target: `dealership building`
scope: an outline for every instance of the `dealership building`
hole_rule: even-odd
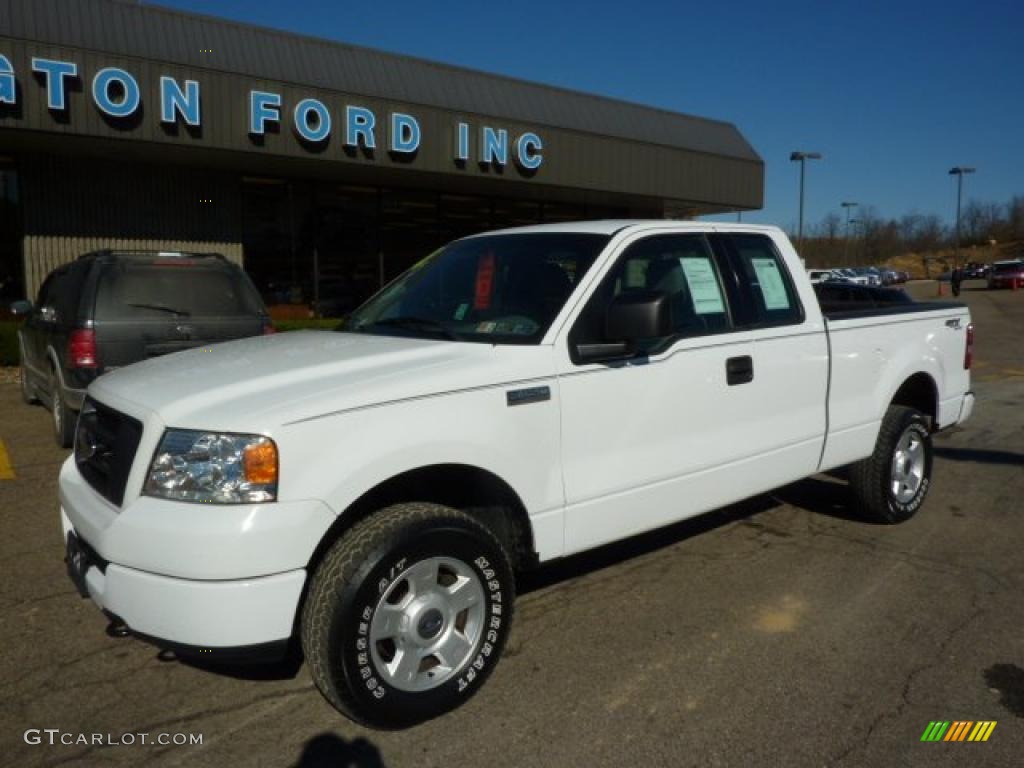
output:
[[[479,230],[536,223],[612,217],[678,218],[762,207],[764,162],[731,124],[364,48],[119,0],[0,0],[0,272],[5,298],[34,294],[48,271],[88,250],[107,247],[220,252],[243,265],[271,304],[302,304],[331,293],[342,311],[442,243]]]

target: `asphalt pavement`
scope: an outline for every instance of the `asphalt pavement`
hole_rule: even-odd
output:
[[[965,427],[937,437],[932,490],[921,512],[906,524],[890,527],[865,523],[852,514],[842,478],[821,476],[675,526],[551,565],[523,579],[514,628],[505,656],[481,694],[453,713],[407,731],[368,731],[339,716],[322,698],[299,663],[232,669],[182,662],[137,640],[107,637],[103,616],[76,593],[64,571],[56,488],[57,470],[66,453],[54,447],[45,410],[21,404],[16,385],[0,383],[0,436],[13,478],[0,480],[0,689],[0,764],[16,766],[86,765],[431,766],[882,766],[1015,766],[1024,754],[1024,292],[991,292],[969,282],[960,298],[971,306],[977,328],[974,417]],[[920,741],[932,721],[995,721],[986,743]],[[142,744],[140,734],[148,739],[201,736],[202,745]],[[937,293],[934,282],[910,287],[921,298]]]

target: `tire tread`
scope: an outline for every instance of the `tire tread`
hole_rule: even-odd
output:
[[[358,704],[345,687],[336,684],[331,673],[327,646],[331,622],[341,591],[375,549],[408,525],[434,519],[458,519],[476,529],[477,533],[490,540],[508,563],[507,552],[490,530],[471,515],[456,509],[426,502],[410,502],[387,507],[358,522],[331,546],[313,575],[301,621],[301,643],[313,682],[333,706],[357,722],[369,724],[360,714]]]
[[[854,499],[854,506],[863,517],[879,523],[892,524],[902,522],[904,518],[894,514],[889,505],[884,481],[890,469],[891,455],[890,446],[894,444],[913,417],[921,414],[915,408],[899,405],[890,405],[883,420],[872,456],[850,465],[850,486]]]

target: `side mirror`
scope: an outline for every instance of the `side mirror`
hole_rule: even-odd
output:
[[[633,356],[637,340],[667,336],[672,332],[669,300],[665,292],[644,290],[625,293],[614,298],[608,308],[605,320],[605,337],[609,342],[592,344],[578,344],[575,349],[577,362],[602,362],[625,359]]]
[[[32,309],[32,303],[27,300],[19,300],[11,303],[9,308],[12,315],[16,317],[23,317],[28,315]]]
[[[645,290],[630,292],[616,297],[609,306],[606,323],[606,337],[615,340],[634,341],[639,339],[663,337],[672,333],[669,301],[666,293],[661,291]]]

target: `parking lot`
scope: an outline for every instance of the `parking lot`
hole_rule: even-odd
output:
[[[974,386],[979,402],[969,424],[937,438],[932,491],[921,513],[904,525],[889,528],[858,521],[849,511],[842,478],[817,477],[685,523],[551,565],[524,578],[511,642],[491,681],[466,707],[406,732],[366,731],[338,715],[317,693],[304,666],[289,664],[239,669],[182,662],[139,641],[108,637],[102,615],[76,593],[64,570],[56,488],[57,470],[66,453],[53,446],[47,411],[22,405],[16,384],[0,384],[0,433],[14,478],[0,480],[2,582],[0,763],[22,766],[74,763],[177,765],[488,766],[756,765],[1017,765],[1024,743],[1024,292],[985,291],[981,282],[967,282],[960,298],[970,304],[977,329]],[[202,734],[202,746],[114,745],[26,743],[28,729],[57,729],[66,734]],[[998,722],[986,743],[921,743],[922,732],[934,720]],[[935,297],[935,282],[912,286],[918,298]]]

